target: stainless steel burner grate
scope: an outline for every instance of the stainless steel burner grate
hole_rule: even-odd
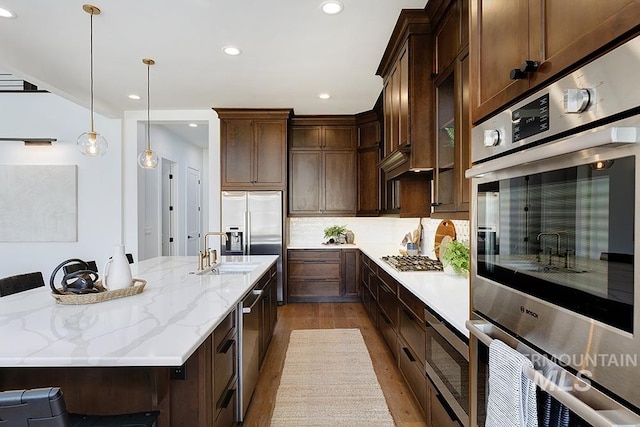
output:
[[[381,259],[397,270],[402,272],[417,271],[443,271],[443,267],[441,262],[425,256],[421,256],[383,256]]]

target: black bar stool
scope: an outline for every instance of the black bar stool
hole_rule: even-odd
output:
[[[50,387],[27,390],[20,390],[0,392],[0,427],[26,427],[30,426],[49,427],[156,427],[159,411],[153,411],[119,415],[99,416],[76,414],[69,414],[66,409],[62,392],[59,387]]]

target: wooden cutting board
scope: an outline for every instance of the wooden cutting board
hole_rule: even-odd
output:
[[[434,245],[434,251],[437,258],[440,259],[439,254],[439,248],[442,241],[446,236],[450,236],[451,240],[456,240],[456,232],[454,224],[451,220],[442,220],[436,229]]]

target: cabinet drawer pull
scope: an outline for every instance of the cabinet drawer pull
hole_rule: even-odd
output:
[[[235,341],[236,340],[229,339],[220,347],[219,352],[219,353],[226,354],[230,348],[234,345]]]
[[[538,61],[530,60],[526,60],[521,64],[520,68],[513,69],[510,73],[510,79],[515,80],[525,79],[527,77],[527,73],[536,72],[540,65]]]
[[[389,325],[392,325],[390,320],[384,311],[379,311],[379,312],[384,322]]]
[[[411,362],[415,362],[416,360],[415,358],[407,347],[403,347],[402,349],[405,353],[410,361]]]
[[[234,389],[228,389],[226,393],[220,407],[222,409],[226,409],[231,401],[234,395],[236,390]]]
[[[414,323],[418,323],[414,317],[413,313],[406,309],[403,309],[403,311],[408,319],[412,322]]]
[[[387,285],[382,282],[380,282],[379,286],[384,292],[388,293],[392,293],[391,289],[386,286]]]

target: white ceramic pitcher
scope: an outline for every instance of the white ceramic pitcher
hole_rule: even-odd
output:
[[[113,257],[106,262],[103,272],[103,286],[109,290],[113,290],[126,288],[132,286],[133,281],[130,267],[124,251],[124,245],[115,245]]]

